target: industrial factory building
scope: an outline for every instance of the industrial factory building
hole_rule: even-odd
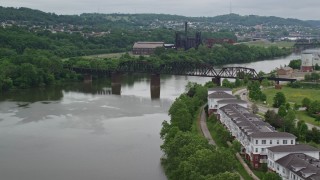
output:
[[[162,47],[164,46],[164,42],[135,42],[133,48],[132,53],[135,55],[149,55],[153,54],[155,49],[158,47]]]

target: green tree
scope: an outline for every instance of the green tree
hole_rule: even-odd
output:
[[[315,120],[319,126],[320,119],[320,116],[318,116],[320,115],[316,116]]]
[[[308,130],[308,126],[306,124],[303,120],[299,120],[301,121],[298,121],[297,125],[298,133],[299,133],[298,137],[300,141],[306,141],[307,134]]]
[[[242,145],[241,144],[238,140],[233,140],[232,143],[232,147],[235,153],[236,152],[240,152],[241,150]]]
[[[267,87],[271,85],[271,84],[268,79],[265,79],[265,77],[261,82],[261,84],[263,87]]]
[[[298,60],[291,60],[288,66],[292,68],[293,69],[300,69],[301,65],[301,59],[296,59]]]
[[[235,87],[239,87],[242,86],[243,82],[238,78],[236,78],[235,83],[234,82]]]
[[[282,180],[282,179],[277,173],[273,172],[269,172],[265,173],[265,174],[262,179],[263,180]]]
[[[249,91],[249,96],[252,100],[256,100],[256,101],[261,99],[261,95],[262,93],[260,87],[260,83],[257,81],[253,81],[255,82],[250,83],[247,88]]]
[[[318,100],[311,102],[311,103],[308,109],[307,110],[310,115],[316,114],[320,112],[320,101],[316,101]]]
[[[225,172],[224,173],[220,173],[212,178],[208,179],[209,180],[239,180],[240,178],[239,174],[235,173]]]
[[[302,102],[302,106],[308,108],[310,106],[311,102],[312,101],[308,98],[306,97],[304,98],[303,98]]]
[[[273,107],[279,108],[281,105],[285,105],[286,101],[285,95],[281,92],[277,92],[274,98],[272,99],[274,100]]]
[[[294,111],[290,109],[289,111],[288,109],[288,111],[284,118],[284,131],[292,133],[294,129],[295,125],[295,121],[296,117],[295,118],[295,113]],[[279,111],[282,106],[283,108],[283,104],[279,109]]]
[[[265,121],[269,123],[276,128],[282,128],[284,126],[284,122],[283,118],[276,113],[275,112],[274,110],[269,110],[265,113],[264,118],[265,116]]]
[[[278,110],[278,115],[281,117],[285,117],[287,114],[287,110],[285,105],[281,105]]]

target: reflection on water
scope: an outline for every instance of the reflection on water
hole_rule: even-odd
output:
[[[91,83],[69,83],[48,88],[12,91],[1,96],[0,107],[0,153],[1,157],[0,172],[2,179],[18,180],[22,179],[27,180],[41,179],[52,180],[68,180],[72,179],[87,180],[113,179],[117,180],[127,179],[138,180],[149,179],[162,180],[166,179],[160,164],[160,158],[162,154],[159,147],[162,142],[159,136],[162,121],[168,118],[167,112],[174,98],[184,90],[185,82],[175,83],[176,79],[184,79],[184,77],[172,77],[158,78],[155,84],[149,76],[137,75],[137,83],[131,84],[133,77],[123,76],[121,83],[121,95],[112,95],[112,84],[110,79],[95,80]],[[154,98],[152,90],[160,91],[161,84],[164,98]],[[160,95],[160,92],[154,93]]]

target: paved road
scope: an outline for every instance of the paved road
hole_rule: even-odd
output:
[[[249,100],[247,95],[248,93],[247,89],[243,88],[244,89],[241,89],[235,92],[234,95],[239,95],[242,100],[247,101],[250,108],[251,108],[251,107],[253,103]],[[264,113],[265,113],[269,110],[275,110],[273,111],[278,112],[278,108],[270,108],[265,106],[259,105],[257,104],[259,111],[259,112]],[[315,127],[316,128],[320,130],[320,127],[316,126],[306,122],[306,124],[310,130]],[[296,119],[296,122],[300,121],[298,120],[300,119]]]
[[[214,145],[216,145],[215,141],[213,140],[211,135],[207,127],[206,118],[206,116],[204,108],[206,106],[203,106],[202,108],[201,106],[200,122],[200,124],[201,130],[204,136],[209,142],[209,144]]]

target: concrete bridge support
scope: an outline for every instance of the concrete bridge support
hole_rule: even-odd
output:
[[[160,75],[158,74],[152,74],[150,80],[151,78],[150,87],[151,98],[152,100],[156,99],[159,99],[160,97]]]
[[[215,76],[217,77],[212,78],[212,82],[218,86],[221,86],[221,77],[219,76]]]
[[[85,84],[86,83],[91,83],[92,81],[92,75],[90,74],[84,74],[83,76]]]
[[[111,77],[112,83],[111,81],[112,94],[119,95],[121,95],[121,85],[122,75],[120,73],[114,72],[116,73],[112,73]]]

